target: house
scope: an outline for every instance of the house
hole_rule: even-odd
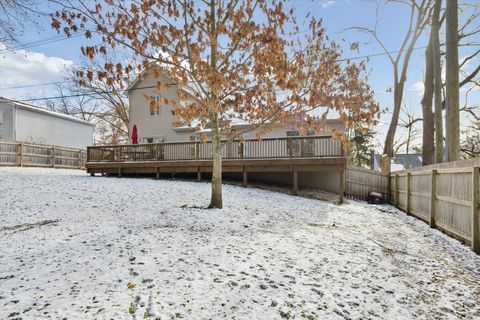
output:
[[[391,171],[396,171],[414,168],[422,166],[422,154],[395,154],[391,161]],[[381,154],[375,154],[371,163],[373,166],[373,170],[377,171],[381,171]]]
[[[198,138],[195,128],[187,126],[180,126],[176,127],[171,124],[179,120],[172,113],[173,106],[160,104],[160,108],[155,112],[150,109],[150,104],[146,97],[150,97],[161,103],[163,97],[168,99],[177,103],[186,103],[180,101],[177,92],[184,91],[188,94],[192,89],[186,88],[180,84],[172,84],[158,92],[154,89],[156,84],[156,80],[152,73],[144,72],[131,83],[127,90],[129,99],[130,113],[129,132],[132,132],[133,125],[137,125],[139,143],[172,142],[178,142],[193,141]],[[290,135],[299,135],[295,128],[287,124],[284,125],[275,127],[261,138],[284,137]],[[335,130],[341,132],[345,130],[344,123],[338,119],[329,119],[326,126],[331,130]],[[166,73],[161,73],[159,80],[165,83],[174,83]],[[232,126],[235,128],[247,127],[250,125],[239,121]],[[253,130],[245,134],[245,138],[254,138],[257,130]],[[322,132],[316,132],[315,135],[330,135],[332,131],[324,131]]]
[[[114,174],[119,176],[131,174],[151,174],[158,178],[163,174],[176,174],[197,175],[198,180],[210,176],[213,169],[212,144],[208,141],[200,142],[195,129],[185,125],[176,127],[172,124],[179,121],[172,113],[173,105],[188,102],[179,100],[178,92],[183,90],[188,94],[191,90],[175,83],[164,73],[160,75],[160,81],[171,84],[159,92],[155,90],[156,81],[153,75],[145,72],[127,88],[129,100],[130,112],[129,133],[136,124],[140,144],[123,146],[92,146],[87,149],[88,156],[87,171],[91,174]],[[244,185],[249,181],[272,183],[279,185],[293,185],[294,194],[299,187],[318,189],[339,193],[339,201],[342,202],[345,185],[346,158],[340,141],[332,139],[332,130],[344,132],[344,123],[336,118],[326,121],[330,131],[312,132],[305,137],[300,135],[296,128],[287,123],[275,127],[260,140],[254,139],[256,135],[255,129],[245,134],[245,140],[226,141],[222,150],[222,161],[223,177],[228,179],[242,180]],[[155,99],[161,105],[156,112],[150,109],[150,99]],[[251,124],[238,122],[231,125],[246,131]],[[169,105],[162,105],[164,98],[175,101]],[[204,128],[206,135],[209,128]]]
[[[52,145],[84,149],[93,143],[94,124],[71,116],[48,110],[17,101],[0,97],[0,140],[18,141]]]

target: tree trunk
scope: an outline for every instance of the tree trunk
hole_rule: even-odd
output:
[[[222,198],[222,154],[221,137],[218,126],[217,97],[216,89],[215,85],[211,84],[211,96],[212,102],[216,102],[211,107],[210,113],[212,148],[212,156],[213,160],[212,177],[211,183],[212,187],[211,201],[208,208],[217,208],[221,209],[223,207]],[[211,51],[210,64],[212,71],[216,71],[217,65],[217,42],[215,0],[211,0],[210,5],[211,29]]]
[[[434,80],[434,96],[435,118],[435,163],[441,163],[444,159],[444,147],[443,132],[442,95],[442,87],[441,62],[439,32],[440,26],[439,17],[442,4],[442,0],[436,0],[432,18],[432,48],[433,58]]]
[[[426,63],[424,85],[424,94],[421,101],[422,109],[423,126],[422,135],[422,165],[429,165],[434,163],[434,119],[432,111],[432,107],[434,86],[433,54],[432,47],[433,43],[432,39],[433,35],[432,29],[427,48],[425,53],[426,57]]]
[[[384,148],[384,152],[383,153],[387,155],[391,158],[394,156],[393,143],[394,145],[394,138],[398,124],[398,120],[400,115],[402,98],[403,97],[404,81],[398,79],[398,72],[396,68],[394,68],[394,105],[392,117],[390,125],[386,136]]]
[[[460,159],[460,139],[459,116],[459,74],[458,51],[458,0],[448,0],[446,6],[446,116],[447,130],[446,134],[447,138],[447,161],[455,161]]]
[[[211,184],[212,186],[211,200],[209,208],[223,208],[222,197],[222,152],[221,137],[219,133],[217,125],[216,120],[212,122],[212,147],[213,167]]]

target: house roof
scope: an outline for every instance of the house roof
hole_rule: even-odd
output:
[[[53,111],[42,108],[28,104],[18,101],[2,97],[0,97],[0,103],[7,103],[17,108],[43,114],[79,123],[87,125],[94,126],[94,124],[88,121],[76,118],[72,116]]]

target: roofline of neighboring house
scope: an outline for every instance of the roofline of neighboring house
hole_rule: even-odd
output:
[[[55,117],[60,118],[71,121],[87,125],[94,126],[94,124],[88,121],[79,119],[72,116],[53,111],[45,109],[31,105],[18,101],[2,97],[0,97],[0,103],[4,102],[12,105],[16,108],[18,108],[26,110],[33,112],[44,114]]]

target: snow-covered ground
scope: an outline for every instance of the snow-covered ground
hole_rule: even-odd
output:
[[[0,319],[7,319],[131,319],[155,318],[220,319],[289,319],[435,319],[480,318],[480,258],[458,242],[388,206],[371,206],[358,202],[338,206],[324,202],[260,190],[228,186],[224,187],[225,208],[221,210],[206,210],[194,208],[208,203],[210,186],[206,183],[144,179],[90,177],[80,171],[15,168],[0,168]]]

